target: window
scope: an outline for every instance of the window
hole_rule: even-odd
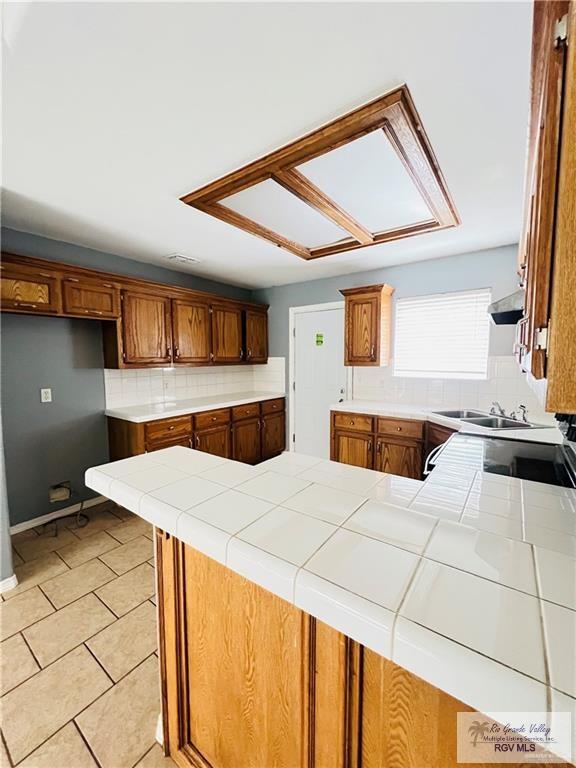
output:
[[[395,333],[394,376],[432,378],[483,379],[487,378],[487,364],[489,340],[489,317],[487,310],[491,298],[489,289],[439,294],[396,300]]]

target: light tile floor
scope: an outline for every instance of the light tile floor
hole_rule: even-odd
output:
[[[0,701],[1,724],[0,767],[31,768],[171,768],[174,764],[155,742],[159,702],[153,539],[152,527],[116,504],[106,503],[86,511],[90,519],[86,527],[77,529],[74,517],[59,521],[57,537],[53,523],[12,536],[17,587],[0,596]]]

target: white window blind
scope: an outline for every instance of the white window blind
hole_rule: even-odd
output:
[[[394,368],[394,376],[432,378],[486,379],[489,338],[489,318],[487,311],[491,298],[490,289],[439,294],[400,299],[396,301]]]

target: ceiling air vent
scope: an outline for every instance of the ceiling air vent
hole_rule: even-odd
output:
[[[199,263],[201,259],[194,257],[190,256],[180,253],[174,253],[167,256],[166,259],[170,261],[179,263],[192,264]]]

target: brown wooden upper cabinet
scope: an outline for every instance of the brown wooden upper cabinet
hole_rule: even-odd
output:
[[[1,307],[4,311],[47,314],[60,313],[61,307],[60,274],[47,270],[40,270],[20,264],[3,263],[0,267],[1,283]]]
[[[63,302],[63,309],[66,314],[77,315],[102,319],[108,318],[113,319],[118,318],[120,314],[120,294],[119,287],[113,283],[72,277],[65,277],[62,282]]]
[[[222,304],[212,304],[211,310],[212,346],[212,360],[216,363],[241,363],[244,358],[242,310],[232,305]]]
[[[523,233],[520,241],[519,270],[521,284],[525,290],[525,315],[517,327],[516,353],[522,368],[538,379],[547,378],[546,411],[576,413],[576,345],[574,299],[576,292],[576,251],[574,244],[576,233],[576,104],[576,3],[565,0],[536,0],[534,6],[531,85],[530,126]]]
[[[172,317],[174,362],[178,363],[209,364],[211,360],[211,333],[210,310],[209,303],[197,300],[172,300]]]
[[[348,366],[382,366],[388,364],[390,358],[391,312],[393,287],[385,284],[347,289],[341,291],[345,298],[345,336],[344,363]]]
[[[254,363],[261,362],[266,362],[268,358],[268,320],[266,312],[247,309],[245,316],[245,325],[246,361]]]
[[[156,296],[152,294],[129,291],[122,291],[122,340],[123,344],[122,359],[125,364],[172,364],[171,314],[171,303],[169,298]]]

